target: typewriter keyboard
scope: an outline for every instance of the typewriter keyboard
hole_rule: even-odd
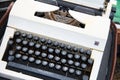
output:
[[[11,70],[32,76],[44,79],[51,80],[61,80],[59,79],[68,80],[89,80],[90,75],[94,60],[90,58],[92,50],[84,48],[79,48],[66,43],[62,43],[58,41],[50,39],[51,38],[40,37],[33,34],[17,31],[14,34],[13,38],[10,38],[7,44],[7,47],[4,55],[2,60],[3,60],[7,62],[7,64],[6,68],[10,70]]]

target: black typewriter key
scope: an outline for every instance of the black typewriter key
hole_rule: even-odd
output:
[[[71,50],[71,46],[69,45],[67,45],[67,49],[70,50]]]
[[[35,60],[35,64],[37,64],[37,65],[41,64],[41,60],[37,60],[39,59]]]
[[[65,64],[67,61],[66,59],[61,59],[61,63]]]
[[[60,44],[56,41],[54,42],[53,43],[54,46],[58,46]]]
[[[61,69],[61,65],[57,65],[59,64],[55,65],[55,67],[58,71],[59,70]]]
[[[31,47],[33,47],[35,43],[31,41],[30,41],[28,45]]]
[[[51,44],[52,42],[52,40],[47,40],[47,44]]]
[[[87,66],[87,64],[83,63],[82,62],[81,66],[84,70]]]
[[[24,39],[27,35],[26,33],[22,33],[21,35]]]
[[[89,80],[89,77],[87,75],[83,75],[82,78],[82,80]]]
[[[41,53],[41,55],[43,58],[47,57],[47,54],[45,53]]]
[[[93,59],[88,59],[88,63],[90,64],[93,64]]]
[[[80,62],[76,62],[73,64],[77,67],[80,66]]]
[[[28,39],[32,39],[33,37],[33,35],[32,34],[28,34],[27,37]]]
[[[53,59],[54,57],[52,54],[48,54],[48,59]]]
[[[28,58],[28,56],[24,55],[22,56],[22,60],[27,60]]]
[[[64,57],[67,53],[66,51],[61,51],[61,53]]]
[[[42,61],[42,65],[44,66],[48,65],[48,62],[46,61]]]
[[[74,63],[73,60],[68,60],[68,64],[71,65]]]
[[[35,36],[32,38],[36,41],[40,40],[39,39],[39,37]]]
[[[14,56],[8,56],[8,61],[12,61],[16,58]]]
[[[71,73],[71,74],[75,72],[75,69],[71,68],[69,68],[69,73]]]
[[[23,47],[22,50],[23,52],[27,52],[28,50],[28,48],[27,47]]]
[[[91,51],[89,50],[87,50],[86,53],[87,55],[91,55]]]
[[[80,53],[83,53],[84,51],[83,47],[82,49],[81,47],[79,50]]]
[[[40,51],[35,51],[35,55],[37,56],[40,55]]]
[[[87,59],[87,57],[83,55],[82,54],[81,59],[82,61],[86,61]]]
[[[55,61],[59,61],[60,59],[60,57],[56,56],[54,57]]]
[[[58,54],[60,53],[60,50],[59,49],[55,49],[55,53]]]
[[[22,48],[21,46],[17,45],[16,48],[16,50],[20,51]]]
[[[74,56],[74,58],[78,60],[79,58],[80,60],[80,55],[76,53]]]
[[[75,71],[76,75],[80,76],[82,73],[82,71],[78,70]]]
[[[9,50],[8,54],[9,52],[9,55],[13,56],[11,55],[14,55],[15,51],[13,50]]]
[[[15,55],[15,58],[19,59],[19,57],[20,59],[22,55],[18,53]]]
[[[40,48],[42,48],[42,50],[47,50],[47,46],[44,45]]]
[[[35,48],[39,49],[41,46],[41,44],[37,43],[36,45],[35,43]]]
[[[40,38],[40,42],[45,43],[46,39],[44,38]]]
[[[23,40],[22,43],[23,45],[27,45],[28,43],[28,41],[27,40]]]
[[[73,58],[73,54],[68,54],[67,57],[71,59]]]
[[[29,62],[34,62],[35,60],[35,58],[33,57],[29,57],[28,61],[29,59]]]
[[[50,48],[48,48],[48,52],[50,53],[53,53],[54,51],[54,49]]]
[[[34,50],[30,50],[32,49],[28,50],[28,54],[33,54],[34,52]]]
[[[19,37],[21,33],[18,31],[16,31],[15,34],[16,38],[18,35]]]
[[[53,63],[49,63],[49,67],[52,68],[56,65]]]
[[[8,42],[9,45],[13,45],[14,42],[11,38]]]
[[[65,48],[65,44],[61,43],[59,44],[61,48]]]
[[[78,50],[79,49],[75,47],[74,46],[73,51],[77,52]]]
[[[63,68],[62,66],[62,69],[64,72],[68,71],[68,67],[64,66]]]
[[[17,44],[21,43],[22,40],[19,38],[17,38],[16,41],[16,43],[19,43]]]

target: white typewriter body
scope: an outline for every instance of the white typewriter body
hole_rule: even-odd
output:
[[[9,38],[13,37],[15,31],[18,30],[29,32],[35,34],[42,36],[49,37],[56,40],[61,41],[64,43],[66,43],[74,45],[79,47],[80,46],[87,48],[92,49],[92,53],[91,58],[94,59],[94,63],[92,69],[91,75],[90,76],[90,80],[97,80],[98,72],[99,74],[99,70],[101,63],[101,59],[102,61],[103,54],[107,40],[109,32],[110,26],[110,20],[108,17],[110,13],[110,9],[112,5],[110,2],[109,5],[106,7],[110,7],[106,11],[102,16],[94,16],[71,10],[69,10],[70,15],[72,15],[72,17],[81,22],[85,23],[85,28],[74,27],[74,26],[58,22],[51,20],[46,19],[35,16],[34,15],[36,11],[43,12],[45,12],[57,10],[59,9],[59,7],[48,4],[46,4],[41,2],[37,2],[33,0],[17,0],[14,5],[10,13],[8,22],[7,27],[3,39],[0,49],[0,76],[6,77],[11,79],[14,80],[41,80],[41,79],[31,76],[17,72],[9,70],[6,69],[7,62],[3,61],[2,60],[5,50],[7,46],[6,46],[9,39]],[[98,42],[98,44],[97,45],[94,43]]]

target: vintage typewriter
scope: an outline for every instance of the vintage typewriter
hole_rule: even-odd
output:
[[[6,30],[1,44],[0,51],[0,77],[5,78],[9,80],[42,80],[40,79],[48,80],[107,80],[106,76],[108,72],[109,60],[111,53],[110,51],[111,49],[112,38],[110,28],[110,20],[109,18],[112,11],[112,1],[98,0],[17,0],[14,5],[10,13],[8,22]]]

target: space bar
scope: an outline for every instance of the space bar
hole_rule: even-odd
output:
[[[32,67],[23,65],[18,63],[12,62],[8,62],[7,66],[13,67],[19,69],[20,69],[34,73],[41,75],[42,75],[54,78],[62,80],[75,80],[75,79],[68,77],[64,76],[54,73],[43,70]]]

